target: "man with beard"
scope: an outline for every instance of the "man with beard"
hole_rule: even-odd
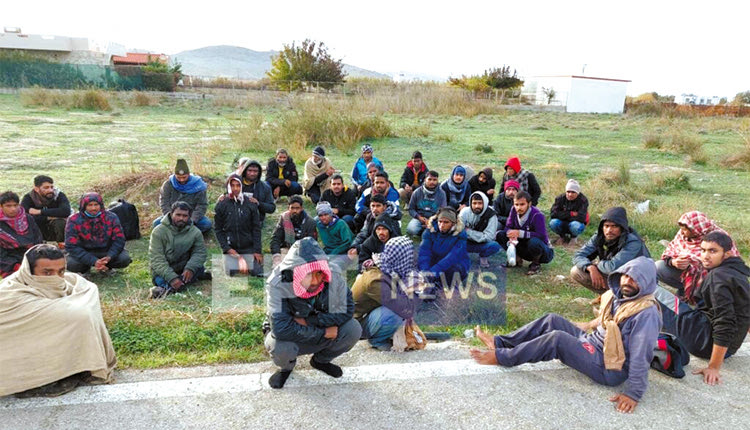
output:
[[[428,170],[427,166],[423,161],[422,153],[419,151],[415,151],[412,156],[412,158],[407,164],[401,176],[399,194],[405,202],[409,202],[412,194],[417,188],[423,184]]]
[[[32,216],[28,215],[19,203],[18,195],[9,190],[0,195],[0,276],[6,277],[18,270],[23,260],[23,256],[30,247],[43,242],[42,235]]]
[[[512,367],[522,364],[557,359],[592,379],[596,383],[608,386],[615,386],[627,382],[626,390],[609,398],[618,412],[632,414],[648,386],[648,373],[661,326],[659,311],[654,295],[656,288],[656,273],[653,260],[641,256],[616,270],[608,277],[608,291],[603,298],[599,316],[590,322],[574,323],[557,314],[549,314],[530,323],[509,335],[492,336],[482,331],[478,325],[475,329],[477,336],[490,350],[471,349],[471,355],[478,364]]]
[[[355,210],[360,214],[369,210],[369,204],[372,196],[376,194],[383,195],[386,199],[388,201],[398,205],[399,203],[399,193],[392,186],[390,182],[388,172],[380,171],[375,174],[373,186],[365,190],[364,191],[357,202]]]
[[[513,206],[513,202],[516,194],[518,193],[520,186],[517,182],[513,180],[505,181],[504,188],[504,192],[494,201],[493,208],[496,213],[498,220],[498,229],[496,239],[499,243],[501,241],[500,237],[505,237],[505,227],[508,217]]]
[[[369,237],[373,234],[376,219],[382,214],[386,214],[388,216],[395,222],[400,218],[400,212],[397,212],[398,216],[396,219],[393,211],[395,207],[392,202],[387,202],[384,196],[380,195],[374,195],[370,204],[370,210],[365,219],[363,227],[360,230],[355,237],[349,249],[358,249],[361,244]],[[400,228],[398,234],[400,236]]]
[[[545,217],[539,209],[531,205],[531,197],[527,192],[519,191],[514,198],[514,206],[509,215],[505,228],[505,235],[498,238],[503,248],[507,250],[510,243],[515,243],[517,255],[515,266],[522,267],[522,260],[531,261],[527,275],[536,275],[541,268],[541,264],[545,264],[551,262],[554,256],[554,251],[550,245],[546,227]]]
[[[211,222],[205,215],[208,207],[207,192],[207,185],[200,176],[191,174],[187,163],[184,159],[178,159],[175,168],[174,174],[170,176],[168,180],[164,182],[160,190],[159,202],[162,214],[162,217],[158,217],[153,223],[154,227],[158,226],[164,216],[171,212],[172,206],[175,202],[180,201],[188,203],[192,209],[192,222],[200,231],[204,233],[210,230],[212,226]]]
[[[227,181],[227,189],[228,197],[219,202],[215,208],[215,229],[217,240],[225,256],[224,260],[225,270],[230,277],[236,274],[262,276],[261,223],[257,205],[250,200],[249,196],[242,191],[243,185],[242,178],[236,174],[231,174]]]
[[[368,175],[368,167],[371,162],[378,166],[381,171],[383,168],[383,164],[380,160],[373,156],[373,149],[371,145],[366,144],[362,146],[362,156],[358,158],[353,168],[351,176],[354,187],[357,189],[358,194],[360,194],[369,186]]]
[[[324,252],[328,255],[337,255],[346,254],[350,246],[353,239],[353,235],[347,224],[334,215],[330,203],[321,200],[316,207],[316,211],[318,216],[317,223],[317,228],[318,236],[323,245]]]
[[[276,152],[275,156],[268,160],[266,171],[266,181],[272,189],[274,199],[278,199],[281,196],[301,195],[303,190],[298,181],[298,174],[296,166],[292,158],[284,148],[279,148]]]
[[[503,181],[501,185],[503,188],[506,181],[513,180],[518,182],[520,186],[519,191],[524,191],[530,194],[531,198],[531,205],[536,206],[541,195],[541,189],[533,173],[521,167],[520,159],[517,157],[510,157],[505,165],[505,172],[502,179]]]
[[[429,220],[429,228],[424,231],[418,254],[418,266],[420,271],[429,273],[429,280],[435,283],[444,279],[447,284],[437,290],[450,288],[457,273],[462,282],[466,280],[470,266],[470,260],[466,248],[467,238],[463,223],[452,207],[444,207],[437,214]]]
[[[306,162],[304,168],[304,187],[305,193],[311,200],[315,204],[317,204],[323,192],[330,188],[330,177],[336,173],[332,163],[326,156],[323,146],[316,146],[313,151],[311,157]]]
[[[491,167],[486,167],[469,180],[469,187],[471,192],[482,191],[487,197],[490,205],[493,204],[496,182],[493,178],[493,171]]]
[[[93,267],[96,271],[105,272],[111,269],[127,267],[132,261],[125,247],[125,237],[119,219],[117,215],[105,209],[102,198],[98,193],[92,192],[82,195],[79,206],[79,212],[70,216],[66,224],[65,247],[68,254],[67,259],[67,270],[71,272],[86,273]]]
[[[601,219],[597,234],[591,237],[589,241],[574,254],[572,267],[570,273],[571,279],[600,295],[607,290],[606,277],[627,262],[641,256],[651,257],[644,242],[633,228],[629,227],[626,209],[622,207],[613,207],[605,212]]]
[[[339,174],[336,174],[331,177],[331,188],[322,193],[321,200],[327,202],[332,206],[333,214],[340,218],[349,226],[350,230],[354,231],[354,217],[356,214],[355,205],[356,207],[356,195],[354,191],[348,187],[344,185],[343,177]]]
[[[459,214],[459,218],[463,221],[468,239],[467,242],[467,252],[479,254],[480,260],[480,267],[485,268],[489,267],[488,257],[498,253],[500,249],[500,245],[495,240],[497,229],[497,217],[494,211],[489,205],[489,199],[480,191],[475,191],[470,198],[470,206],[463,209]]]
[[[406,229],[408,234],[414,236],[421,236],[422,232],[428,227],[428,220],[447,204],[445,193],[439,186],[438,177],[438,172],[430,170],[425,176],[423,184],[413,192],[409,201],[408,209],[412,219],[408,224]]]
[[[380,214],[375,220],[373,233],[357,248],[358,254],[358,268],[360,271],[373,265],[373,256],[382,252],[384,244],[390,239],[401,235],[397,223],[390,218],[387,214]]]
[[[289,200],[288,210],[282,214],[274,230],[270,244],[274,268],[278,265],[291,246],[297,241],[307,237],[311,237],[317,240],[317,231],[315,221],[303,210],[303,199],[299,196],[292,196]]]
[[[447,204],[458,212],[469,204],[470,191],[466,177],[466,169],[460,165],[456,165],[453,170],[450,177],[445,180],[441,185],[441,187],[446,194]]]
[[[65,226],[67,218],[71,213],[71,207],[67,196],[54,186],[53,178],[45,175],[40,175],[34,178],[34,188],[22,198],[21,204],[29,215],[33,216],[34,220],[39,228],[45,241],[52,241],[57,242],[58,246],[64,245]]]
[[[149,249],[149,258],[152,281],[155,286],[150,290],[152,298],[161,298],[184,289],[188,285],[199,280],[209,280],[213,277],[204,268],[207,257],[207,252],[201,231],[192,222],[192,208],[188,203],[179,201],[173,204],[171,212],[164,216],[162,223],[153,230],[150,238]]]
[[[261,165],[255,160],[248,159],[238,167],[237,173],[242,179],[242,192],[251,203],[257,205],[260,218],[261,227],[265,219],[266,215],[275,212],[276,208],[272,191],[269,185],[265,182],[261,180]],[[230,195],[221,195],[221,199]]]

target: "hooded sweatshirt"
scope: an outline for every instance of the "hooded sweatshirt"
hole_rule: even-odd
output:
[[[241,192],[239,196],[235,197],[231,194],[230,182],[234,181],[242,183],[240,176],[232,173],[227,180],[227,190],[230,196],[217,203],[215,210],[215,230],[216,236],[223,253],[227,253],[231,249],[240,252],[252,251],[252,253],[261,253],[261,223],[257,204],[251,203],[245,194]]]
[[[448,178],[440,185],[441,189],[445,192],[448,206],[458,209],[460,205],[468,205],[471,192],[468,183],[469,182],[466,178],[466,169],[459,165],[456,165],[453,169],[449,178]],[[460,184],[456,184],[453,180],[453,175],[460,170],[464,170],[464,181]]]
[[[486,243],[495,240],[498,226],[498,221],[495,211],[490,207],[488,197],[481,191],[472,192],[470,203],[475,195],[482,197],[483,208],[480,214],[475,214],[470,205],[461,210],[459,216],[466,228],[468,240],[475,243]]]
[[[583,271],[598,258],[597,269],[604,274],[610,274],[627,262],[641,256],[650,257],[650,254],[644,242],[633,228],[629,227],[626,210],[622,207],[613,207],[603,215],[598,228],[598,233],[594,236],[581,248],[574,254],[573,264]],[[603,227],[606,220],[615,223],[621,227],[622,233],[619,238],[611,243],[607,243],[603,231]]]
[[[238,168],[238,172],[242,180],[242,192],[246,194],[252,193],[253,197],[258,200],[258,209],[261,225],[265,218],[266,214],[274,213],[276,208],[271,187],[265,182],[261,180],[262,170],[260,163],[255,160],[248,160]],[[253,183],[249,183],[245,176],[248,168],[252,166],[257,167],[259,172],[257,180]]]
[[[625,351],[625,361],[621,370],[627,373],[627,387],[624,394],[638,402],[648,387],[648,373],[654,350],[661,327],[661,317],[659,309],[655,306],[644,310],[629,318],[619,324],[623,346]],[[614,295],[615,299],[611,312],[614,315],[621,304],[655,293],[657,287],[656,268],[652,259],[644,257],[639,257],[630,261],[610,274],[607,280],[608,286]],[[634,279],[640,288],[638,293],[632,297],[623,297],[620,288],[620,279],[623,274],[627,275]],[[599,351],[603,351],[603,347],[606,331],[601,324],[590,334],[586,335],[586,339]]]
[[[493,176],[493,172],[492,168],[488,167],[480,171],[480,173],[472,177],[469,181],[469,185],[471,193],[478,191],[480,191],[487,195],[490,205],[493,203],[493,198],[488,195],[488,190],[494,190],[496,186],[496,182]],[[483,173],[487,179],[487,181],[483,183],[479,183],[479,176]]]
[[[102,197],[97,193],[90,192],[83,195],[80,201],[78,213],[71,215],[66,222],[65,235],[65,247],[67,252],[76,259],[92,267],[98,259],[92,252],[104,252],[113,259],[121,253],[125,246],[125,238],[118,216],[104,208]],[[90,217],[85,211],[86,205],[91,202],[97,202],[100,206],[100,211],[96,216]]]
[[[502,183],[500,188],[504,190],[505,182],[509,180],[516,180],[521,186],[521,191],[526,191],[532,196],[532,205],[537,206],[541,193],[541,189],[533,173],[521,167],[520,159],[517,157],[510,157],[505,165],[506,172],[503,176]],[[517,173],[513,176],[510,176],[507,172],[507,167],[511,167]]]
[[[379,226],[387,228],[390,234],[389,238],[401,236],[400,228],[399,228],[398,223],[385,213],[383,213],[374,220],[371,234],[367,237],[358,249],[358,264],[361,270],[361,266],[366,260],[371,259],[373,254],[382,252],[385,244],[378,238],[375,230]]]
[[[704,313],[711,323],[713,343],[719,346],[727,347],[730,354],[734,354],[743,342],[750,326],[750,286],[748,282],[750,270],[740,257],[729,257],[717,267],[709,271],[695,295],[699,304],[698,310]]]
[[[305,238],[295,242],[280,264],[273,269],[266,283],[266,303],[267,317],[274,337],[280,341],[289,341],[306,344],[319,344],[324,341],[325,328],[335,326],[339,327],[351,320],[354,312],[354,302],[343,272],[343,268],[334,263],[327,264],[328,258],[314,238]],[[312,297],[302,298],[295,294],[293,283],[295,267],[311,267],[327,265],[329,277],[319,292]],[[304,318],[307,325],[298,324],[293,318]]]
[[[159,276],[169,282],[178,277],[183,271],[188,270],[195,274],[198,270],[204,267],[207,257],[207,252],[201,231],[190,220],[182,229],[172,225],[171,214],[168,214],[162,218],[162,222],[152,232],[149,244],[149,256],[150,268],[152,277]]]
[[[423,232],[422,241],[419,247],[418,258],[418,264],[419,270],[437,273],[447,272],[456,268],[464,279],[468,274],[471,262],[469,258],[466,246],[467,238],[462,219],[458,218],[455,226],[445,234],[438,229],[437,215],[429,219],[428,223],[430,227]]]
[[[171,175],[162,185],[160,192],[159,203],[163,215],[170,213],[172,204],[177,201],[183,201],[189,204],[193,209],[192,220],[197,221],[205,216],[208,206],[206,190],[207,190],[207,185],[200,176],[191,174],[186,184],[180,184],[177,180],[175,175]]]

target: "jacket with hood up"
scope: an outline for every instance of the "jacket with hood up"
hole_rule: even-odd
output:
[[[237,170],[242,180],[242,193],[252,193],[253,197],[258,200],[258,210],[261,224],[264,221],[266,214],[275,213],[276,207],[271,187],[261,179],[262,173],[262,168],[259,162],[255,160],[248,160]],[[245,176],[247,170],[250,166],[254,166],[258,168],[259,174],[256,182],[250,184],[247,180]]]
[[[149,244],[149,256],[150,268],[152,277],[160,276],[165,279],[168,283],[179,276],[183,271],[188,270],[195,274],[200,269],[204,267],[207,256],[207,252],[201,231],[190,220],[186,226],[179,228],[172,224],[171,213],[163,217],[160,225],[153,229]]]
[[[661,326],[661,315],[658,307],[652,306],[632,316],[619,324],[625,356],[625,361],[621,370],[627,374],[627,385],[624,394],[638,402],[648,387],[648,373]],[[656,268],[652,259],[644,257],[640,257],[630,261],[614,271],[607,279],[607,283],[615,298],[611,311],[613,316],[621,304],[652,294],[656,291],[657,285]],[[639,292],[633,297],[623,297],[620,288],[620,277],[624,274],[633,278],[639,286]],[[603,348],[606,331],[601,324],[591,333],[586,335],[586,339],[601,352]]]
[[[217,240],[224,254],[231,249],[238,251],[252,250],[253,253],[261,253],[261,223],[257,205],[250,202],[248,196],[243,193],[237,198],[230,196],[217,203],[215,210],[215,231]],[[229,182],[233,180],[241,181],[239,175],[231,174],[227,181],[227,189],[230,193]]]
[[[487,195],[490,204],[494,203],[493,202],[493,197],[487,194],[489,190],[494,190],[496,186],[496,181],[493,177],[493,172],[492,168],[488,167],[483,169],[477,174],[472,177],[469,181],[469,185],[471,193],[478,191],[480,191]],[[488,180],[484,183],[479,183],[479,176],[483,173]]]
[[[355,225],[360,217],[364,219],[362,227],[356,235],[350,248],[354,248],[358,250],[365,240],[373,234],[375,227],[376,217],[369,211],[363,218],[363,213],[355,217]],[[397,234],[393,237],[401,235],[399,221],[403,217],[398,206],[391,202],[387,202],[385,211],[382,213],[389,216],[396,227]]]
[[[516,180],[521,186],[521,191],[526,191],[533,197],[531,202],[533,206],[537,205],[541,195],[541,189],[533,173],[521,167],[520,159],[517,157],[512,157],[505,163],[506,172],[503,176],[500,189],[504,190],[505,189],[504,185],[507,180]],[[513,177],[507,174],[507,167],[513,168],[516,173]]]
[[[471,263],[467,249],[467,235],[462,221],[459,217],[455,226],[446,233],[440,232],[437,221],[438,215],[431,217],[428,223],[429,227],[422,233],[422,242],[419,247],[418,256],[418,267],[420,271],[429,271],[437,274],[447,272],[452,268],[456,268],[460,271],[463,279],[468,273]]]
[[[354,310],[354,302],[343,271],[345,268],[339,266],[333,261],[328,263],[331,277],[322,290],[315,296],[305,299],[295,295],[293,285],[293,272],[295,267],[318,261],[328,261],[327,257],[314,238],[305,238],[294,243],[280,264],[273,269],[266,283],[266,306],[267,316],[273,336],[280,341],[289,341],[306,344],[318,344],[324,341],[325,328],[335,326],[340,327],[353,318]],[[307,325],[298,324],[293,318],[304,318]]]
[[[633,228],[629,227],[626,210],[622,207],[613,207],[603,215],[596,235],[591,237],[589,241],[575,253],[573,260],[574,265],[583,271],[598,258],[597,269],[604,274],[610,274],[627,262],[641,256],[650,257],[650,254],[644,242]],[[603,226],[606,221],[615,223],[621,227],[622,233],[614,243],[607,243],[603,231]]]
[[[495,211],[490,207],[488,198],[482,191],[475,191],[471,196],[478,195],[482,198],[483,208],[481,214],[475,214],[470,205],[461,210],[459,217],[463,222],[465,227],[468,240],[475,243],[486,243],[495,240],[498,226],[498,221]]]
[[[382,226],[389,230],[390,238],[401,236],[400,229],[397,222],[384,213],[383,213],[374,221],[372,231],[371,233],[358,248],[358,265],[360,269],[362,265],[366,260],[371,259],[373,254],[382,252],[385,245],[377,236],[375,229],[379,226]]]
[[[79,205],[79,211],[68,218],[65,229],[65,243],[66,251],[77,260],[88,265],[93,266],[98,259],[92,252],[106,252],[109,257],[113,259],[119,255],[125,247],[125,238],[118,216],[104,207],[102,197],[97,193],[91,192],[82,196]],[[85,212],[86,205],[91,202],[97,202],[100,206],[100,213],[94,217],[88,216]]]

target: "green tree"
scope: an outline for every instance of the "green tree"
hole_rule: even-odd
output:
[[[344,82],[346,74],[342,71],[343,67],[342,59],[337,60],[331,57],[324,43],[307,39],[299,45],[293,43],[289,45],[285,44],[282,50],[279,54],[272,57],[272,67],[265,75],[282,90],[300,90],[314,84],[325,89],[330,89]]]
[[[737,93],[732,103],[732,104],[737,105],[741,105],[750,104],[750,91],[743,91],[745,92],[741,92]]]
[[[516,70],[511,70],[510,66],[505,66],[498,68],[486,69],[482,75],[477,75],[467,76],[463,75],[459,78],[449,77],[449,84],[461,88],[474,92],[475,94],[486,92],[493,89],[503,90],[517,88],[522,86],[524,81],[518,78]]]

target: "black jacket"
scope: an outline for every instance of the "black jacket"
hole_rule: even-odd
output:
[[[264,220],[266,215],[275,212],[276,208],[275,202],[271,188],[267,183],[261,180],[259,175],[257,182],[250,184],[246,183],[245,175],[247,170],[250,166],[256,166],[262,173],[262,167],[256,160],[248,160],[242,167],[242,172],[240,175],[243,180],[242,185],[242,193],[252,193],[254,198],[259,201],[258,208],[261,224]]]
[[[358,265],[360,269],[363,262],[372,258],[372,254],[382,252],[385,244],[378,239],[375,229],[379,226],[384,226],[390,231],[390,238],[396,237],[401,235],[398,223],[386,214],[381,214],[372,224],[372,230],[370,234],[358,248]]]
[[[41,210],[41,215],[35,215],[33,216],[37,224],[47,221],[47,217],[67,219],[71,214],[71,207],[68,198],[63,192],[59,192],[56,198],[44,207],[38,207],[35,205],[31,196],[32,191],[23,196],[20,204],[23,206],[27,213],[30,208],[33,208]]]
[[[261,253],[261,223],[257,205],[245,198],[242,203],[230,198],[226,198],[215,206],[215,233],[222,252],[226,253],[231,249],[240,252],[250,250],[254,253]]]
[[[306,237],[311,237],[317,239],[317,230],[315,221],[303,211],[303,217],[298,223],[293,223],[295,231],[295,240],[299,240]],[[291,244],[285,241],[285,234],[283,226],[283,215],[281,216],[273,232],[270,244],[270,250],[272,254],[279,254],[282,247],[287,248],[291,246]]]
[[[289,180],[294,182],[298,182],[298,174],[296,166],[291,156],[289,156],[285,165],[282,170],[282,175],[284,179],[280,179],[278,176],[279,170],[278,162],[273,157],[268,160],[266,171],[266,182],[273,188],[284,185],[284,180]]]
[[[399,182],[399,187],[402,188],[406,185],[413,186],[415,177],[412,160],[410,160],[405,167]],[[427,166],[423,162],[420,170],[417,174],[418,187],[424,183],[424,179],[428,170]]]
[[[572,201],[568,200],[565,194],[559,195],[555,200],[550,210],[550,218],[567,222],[576,221],[582,223],[587,223],[588,201],[583,193],[579,193],[577,197]],[[571,216],[570,212],[575,212],[579,213],[575,217]]]
[[[506,225],[507,219],[513,206],[513,199],[507,199],[503,193],[498,196],[498,198],[494,201],[493,208],[497,215],[499,224],[498,227],[498,231],[504,230]]]
[[[490,190],[494,190],[496,186],[496,181],[492,175],[493,173],[491,168],[485,168],[471,178],[468,183],[472,193],[478,191],[483,192],[488,198],[490,206],[493,203],[494,197],[486,193]],[[483,184],[479,183],[479,173],[484,173],[488,180]]]
[[[338,217],[341,218],[347,215],[355,216],[356,212],[355,207],[357,198],[355,193],[352,189],[345,187],[341,195],[337,196],[329,189],[323,192],[320,201],[325,201],[330,203],[332,208],[335,208],[339,210]]]
[[[699,303],[698,310],[704,313],[711,323],[713,340],[714,344],[728,348],[728,352],[733,354],[741,345],[750,327],[750,286],[748,282],[750,270],[740,257],[729,257],[722,264],[708,272],[701,286],[694,296]]]

